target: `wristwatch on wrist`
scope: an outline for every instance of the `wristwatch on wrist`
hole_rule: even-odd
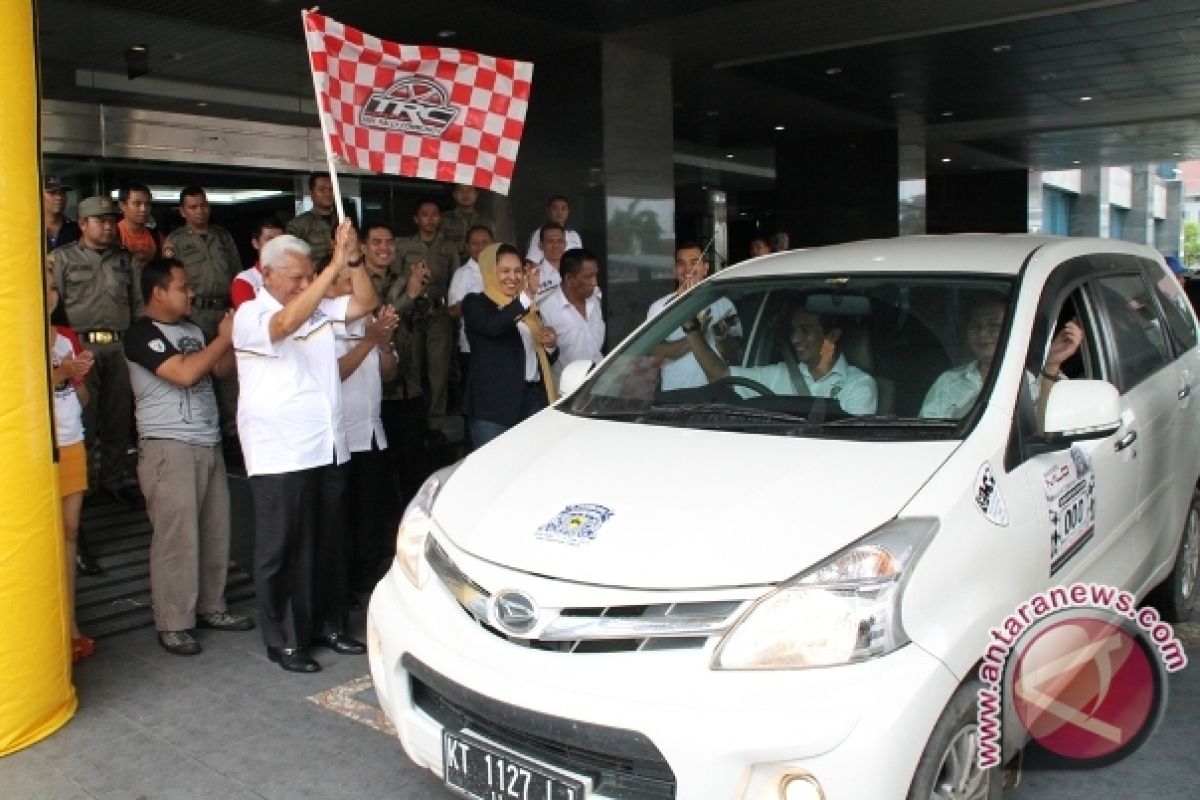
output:
[[[1062,374],[1061,370],[1054,374],[1049,373],[1047,370],[1043,369],[1041,373],[1045,379],[1057,382],[1063,380],[1065,376]]]
[[[364,261],[364,257],[361,253],[355,258],[346,260],[346,264],[348,267],[355,268],[359,267]]]

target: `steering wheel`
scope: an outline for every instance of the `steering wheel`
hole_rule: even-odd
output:
[[[747,377],[729,374],[710,382],[709,387],[727,386],[740,386],[754,391],[764,397],[776,396],[776,393],[763,384]]]

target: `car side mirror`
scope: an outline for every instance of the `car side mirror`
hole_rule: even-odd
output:
[[[558,382],[559,395],[560,399],[570,396],[584,383],[591,370],[595,366],[593,362],[585,360],[579,360],[571,363],[564,368]]]
[[[1121,426],[1120,396],[1117,389],[1107,381],[1097,380],[1072,380],[1055,383],[1046,402],[1043,436],[1047,443],[1068,444],[1073,441],[1103,438],[1114,434]]]

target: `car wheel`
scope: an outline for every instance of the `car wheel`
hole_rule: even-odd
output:
[[[1189,621],[1196,608],[1197,576],[1200,571],[1200,492],[1193,495],[1184,524],[1180,545],[1172,572],[1147,598],[1147,603],[1157,609],[1164,620],[1174,623]]]
[[[980,738],[977,720],[977,698],[980,684],[973,680],[961,685],[953,696],[936,724],[919,761],[908,795],[908,800],[997,800],[1002,794],[1003,772],[1000,767],[981,769],[978,763],[979,742]]]

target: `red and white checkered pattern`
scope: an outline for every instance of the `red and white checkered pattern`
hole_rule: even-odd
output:
[[[311,11],[301,11],[318,100],[331,153],[346,162],[375,172],[466,184],[507,194],[512,177],[529,100],[533,68],[531,63],[482,55],[471,51],[431,46],[403,45],[381,40]],[[458,111],[440,136],[377,129],[360,124],[361,109],[374,93],[385,92],[404,77],[431,79],[441,86],[450,105]]]

